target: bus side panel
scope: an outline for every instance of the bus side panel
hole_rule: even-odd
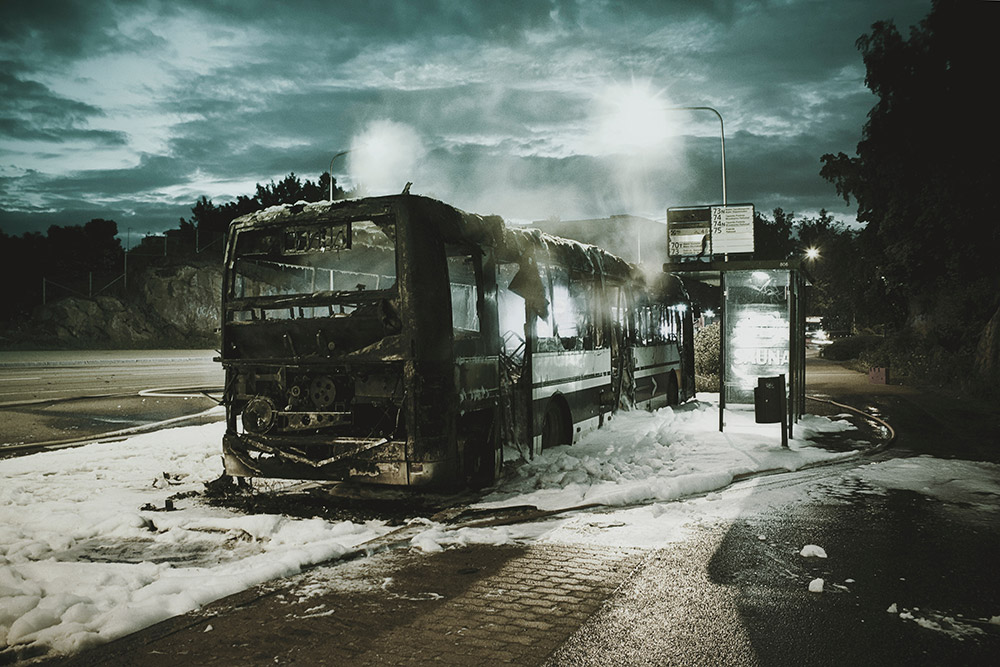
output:
[[[499,389],[499,374],[497,357],[466,357],[455,359],[455,384],[458,389],[459,407],[461,413],[495,407]]]
[[[680,368],[680,356],[676,345],[667,343],[633,348],[635,392],[635,405],[648,409],[654,409],[668,405],[668,390],[671,380],[671,374],[676,383],[676,370]]]
[[[542,426],[547,406],[552,397],[558,394],[565,400],[571,415],[573,439],[578,435],[597,428],[602,421],[601,400],[603,393],[611,391],[611,351],[607,348],[596,350],[546,353],[538,352],[532,354],[532,434],[534,452],[540,451]]]

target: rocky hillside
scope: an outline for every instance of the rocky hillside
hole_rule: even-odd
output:
[[[29,321],[23,323],[6,336],[10,344],[20,346],[34,344],[45,347],[80,347],[87,346],[119,348],[160,346],[175,348],[202,347],[217,347],[221,313],[222,266],[212,263],[198,266],[192,265],[148,266],[130,278],[128,299],[103,295],[92,298],[69,297],[38,307]]]

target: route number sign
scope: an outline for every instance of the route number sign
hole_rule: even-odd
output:
[[[750,253],[754,250],[753,233],[754,205],[750,204],[724,206],[676,207],[667,210],[668,255],[673,259],[692,258],[710,259],[715,255]]]

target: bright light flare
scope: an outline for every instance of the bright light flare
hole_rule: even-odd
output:
[[[423,143],[415,130],[410,126],[392,121],[381,120],[370,123],[364,131],[353,139],[349,154],[349,171],[352,179],[366,194],[375,195],[400,193],[408,181],[416,181],[417,165],[426,153]]]
[[[820,254],[819,250],[814,247],[810,247],[805,250],[805,255],[806,259],[811,260],[815,260],[819,258]]]
[[[600,93],[597,102],[595,141],[601,150],[620,152],[633,152],[650,149],[660,144],[671,134],[667,118],[666,103],[659,93],[652,91],[647,83],[635,82],[629,85],[611,85]]]

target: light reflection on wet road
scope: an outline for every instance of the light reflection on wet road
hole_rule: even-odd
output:
[[[197,395],[182,397],[140,395],[144,390],[183,387],[220,390],[224,376],[221,365],[213,360],[217,353],[210,350],[158,350],[102,351],[0,352],[0,446],[93,437],[124,428],[144,425],[199,413],[216,404],[212,399]]]

